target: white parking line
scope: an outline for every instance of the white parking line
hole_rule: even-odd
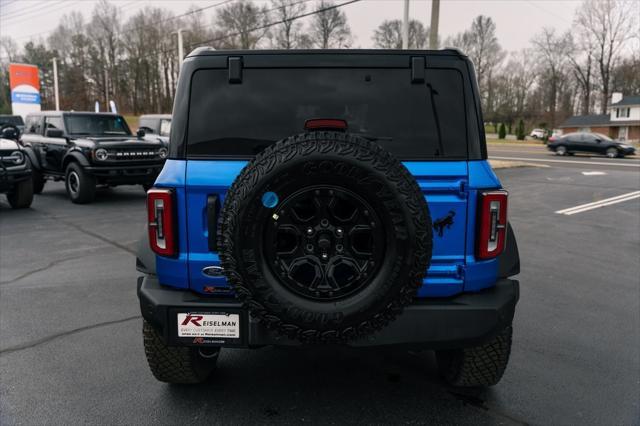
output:
[[[635,199],[640,197],[640,191],[636,191],[601,200],[594,202],[588,203],[565,209],[554,212],[557,214],[571,215],[615,204]]]
[[[640,168],[640,163],[631,163],[609,162],[582,161],[563,160],[551,159],[538,159],[523,157],[511,157],[493,156],[489,156],[489,159],[510,160],[537,162],[567,163],[574,164],[602,165],[611,166],[616,166],[631,167]]]

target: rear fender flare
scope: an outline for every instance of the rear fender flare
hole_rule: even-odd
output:
[[[507,228],[506,244],[504,252],[498,257],[498,274],[499,278],[505,278],[520,274],[520,263],[519,252],[514,231],[509,221]]]

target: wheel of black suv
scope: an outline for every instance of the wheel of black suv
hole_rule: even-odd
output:
[[[72,202],[78,204],[82,204],[89,203],[94,200],[95,196],[96,186],[95,178],[91,175],[85,172],[83,168],[78,163],[72,162],[67,166],[66,173],[65,184],[67,193]]]
[[[502,377],[508,363],[512,341],[512,327],[509,326],[487,343],[479,346],[449,351],[436,351],[437,359],[440,373],[445,380],[453,386],[466,387],[492,386],[498,383]]]
[[[7,194],[7,199],[11,207],[14,209],[28,208],[32,204],[33,196],[33,184],[31,179],[27,179],[22,181],[15,185],[13,189]]]
[[[33,190],[34,194],[41,194],[45,185],[46,181],[39,170],[36,170],[32,165],[32,172]]]
[[[147,361],[152,373],[156,379],[163,382],[179,384],[191,384],[203,382],[210,376],[216,365],[220,350],[219,348],[212,348],[202,349],[194,347],[174,347],[165,345],[155,329],[147,322],[143,320],[143,342]]]
[[[425,198],[414,178],[398,160],[374,142],[348,134],[336,132],[311,132],[277,142],[265,150],[246,166],[228,191],[220,222],[220,257],[225,274],[253,316],[278,333],[303,342],[342,342],[355,339],[379,330],[393,320],[414,298],[430,263],[432,248],[431,218]]]

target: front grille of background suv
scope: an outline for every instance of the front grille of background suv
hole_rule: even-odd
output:
[[[130,161],[151,160],[160,158],[158,149],[154,149],[108,149],[108,161]]]

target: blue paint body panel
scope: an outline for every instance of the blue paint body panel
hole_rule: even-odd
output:
[[[454,223],[444,230],[441,237],[434,229],[433,254],[431,264],[423,284],[418,293],[418,297],[447,297],[466,291],[477,291],[495,284],[497,277],[497,260],[476,261],[474,254],[475,246],[475,221],[478,190],[500,188],[500,183],[486,161],[440,161],[418,162],[413,161],[403,163],[416,179],[428,202],[433,221],[454,213]],[[226,289],[231,290],[224,278],[204,275],[201,270],[207,266],[220,265],[218,255],[208,250],[208,233],[217,231],[208,229],[206,209],[208,196],[214,194],[220,195],[222,203],[228,189],[247,162],[230,160],[168,160],[155,186],[175,188],[178,206],[179,255],[175,260],[157,256],[157,272],[161,283],[178,288],[187,288],[203,294],[205,286],[215,288],[217,293],[224,294]]]

